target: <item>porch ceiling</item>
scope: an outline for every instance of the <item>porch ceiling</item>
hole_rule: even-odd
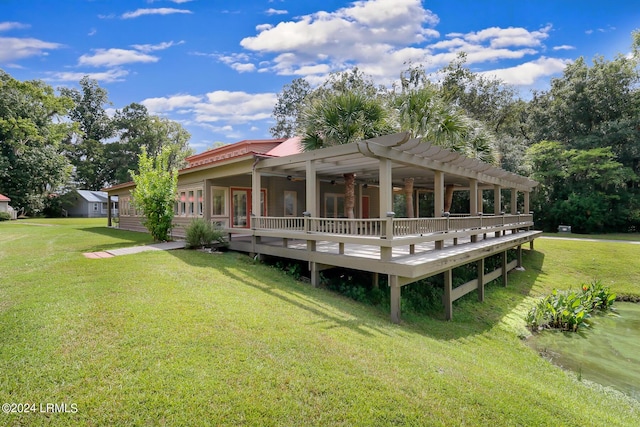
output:
[[[515,188],[521,191],[530,191],[538,183],[527,178],[490,165],[481,161],[463,156],[448,149],[422,142],[416,139],[410,139],[408,133],[400,133],[349,144],[278,158],[263,159],[255,166],[261,173],[269,175],[291,176],[304,179],[306,175],[307,162],[313,162],[318,178],[328,180],[341,180],[344,173],[355,173],[358,182],[377,185],[379,177],[379,159],[388,159],[392,161],[393,186],[402,186],[404,178],[414,178],[414,187],[433,188],[434,171],[444,171],[445,184],[463,187],[467,187],[470,179],[477,179],[481,185],[499,185],[504,188]]]

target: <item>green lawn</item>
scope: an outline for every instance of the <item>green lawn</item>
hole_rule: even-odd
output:
[[[525,272],[512,272],[508,287],[488,286],[485,303],[477,303],[472,295],[454,303],[454,321],[444,322],[441,313],[407,313],[401,326],[389,323],[388,308],[362,305],[322,289],[315,289],[245,256],[232,253],[213,255],[195,251],[150,252],[99,260],[85,259],[81,253],[149,242],[147,235],[104,228],[104,220],[32,220],[0,223],[0,402],[76,404],[77,413],[0,414],[0,425],[178,426],[185,425],[497,425],[549,426],[568,425],[640,425],[640,403],[618,393],[579,381],[574,374],[565,372],[542,359],[521,340],[526,331],[522,317],[532,297],[556,287],[576,287],[580,281],[601,278],[617,292],[640,295],[638,245],[601,242],[579,242],[537,239],[535,252],[525,251]]]

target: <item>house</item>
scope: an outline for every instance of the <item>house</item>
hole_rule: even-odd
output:
[[[15,210],[8,204],[11,200],[10,198],[1,194],[0,195],[0,212],[8,212],[11,217],[11,219],[17,219],[17,214]]]
[[[110,201],[107,192],[87,190],[73,190],[71,194],[66,196],[70,199],[72,206],[67,209],[67,215],[73,217],[87,217],[91,218],[98,217],[109,217],[109,206],[111,206],[111,216],[118,216],[118,201],[117,197],[111,197]]]
[[[533,240],[541,233],[532,230],[533,216],[529,211],[529,195],[537,182],[438,146],[411,139],[407,132],[309,152],[302,152],[299,138],[243,141],[214,149],[188,158],[188,166],[179,172],[175,209],[175,236],[183,235],[186,226],[195,218],[203,218],[219,225],[228,234],[230,249],[249,253],[256,256],[269,255],[308,262],[312,284],[318,285],[320,271],[330,268],[350,268],[371,272],[374,286],[380,274],[387,275],[391,290],[391,319],[400,322],[401,287],[423,278],[444,273],[445,283],[444,309],[447,319],[452,318],[452,301],[476,289],[480,300],[484,299],[484,284],[500,276],[507,285],[507,272],[522,266],[522,247],[526,242],[533,249]],[[109,198],[118,197],[120,204],[119,218],[121,229],[144,231],[139,214],[131,203],[132,182],[105,189]],[[453,288],[452,268],[473,262],[478,264],[478,279]],[[345,174],[356,174],[354,218],[345,218]],[[469,203],[463,212],[451,213],[451,198],[455,191],[466,193]],[[502,254],[502,266],[493,272],[484,274],[484,259],[495,254]],[[406,205],[407,218],[397,218],[393,208],[399,197]],[[493,212],[483,212],[485,196],[494,200]],[[508,249],[517,249],[517,259],[507,263]],[[507,191],[510,200],[502,200]]]

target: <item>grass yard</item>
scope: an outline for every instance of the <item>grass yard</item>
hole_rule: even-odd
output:
[[[637,262],[638,245],[537,239],[535,252],[525,251],[525,272],[511,273],[508,287],[488,286],[485,303],[477,303],[473,295],[454,303],[454,321],[444,322],[441,313],[406,313],[402,326],[389,323],[388,308],[362,305],[325,290],[312,288],[270,267],[255,263],[244,255],[229,253],[213,255],[195,251],[150,252],[104,259],[85,259],[82,253],[150,242],[148,235],[104,228],[105,220],[64,220],[0,222],[0,403],[29,403],[38,405],[35,413],[0,413],[0,425],[58,426],[307,425],[411,425],[636,426],[640,424],[640,403],[616,392],[583,382],[542,359],[521,340],[526,333],[523,317],[532,296],[599,278],[619,293],[640,294],[640,267]],[[69,404],[70,413],[40,412],[40,404]]]

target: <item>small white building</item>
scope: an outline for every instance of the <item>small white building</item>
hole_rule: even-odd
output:
[[[108,215],[109,204],[107,194],[107,192],[86,190],[76,190],[72,193],[76,193],[71,198],[73,206],[67,209],[68,216],[75,217],[87,217],[91,218],[100,217],[107,217]],[[118,201],[117,197],[112,197],[111,202],[112,216],[118,216]]]
[[[0,212],[7,212],[11,215],[11,219],[17,219],[17,214],[13,208],[8,204],[11,200],[11,199],[4,195],[0,194]]]

